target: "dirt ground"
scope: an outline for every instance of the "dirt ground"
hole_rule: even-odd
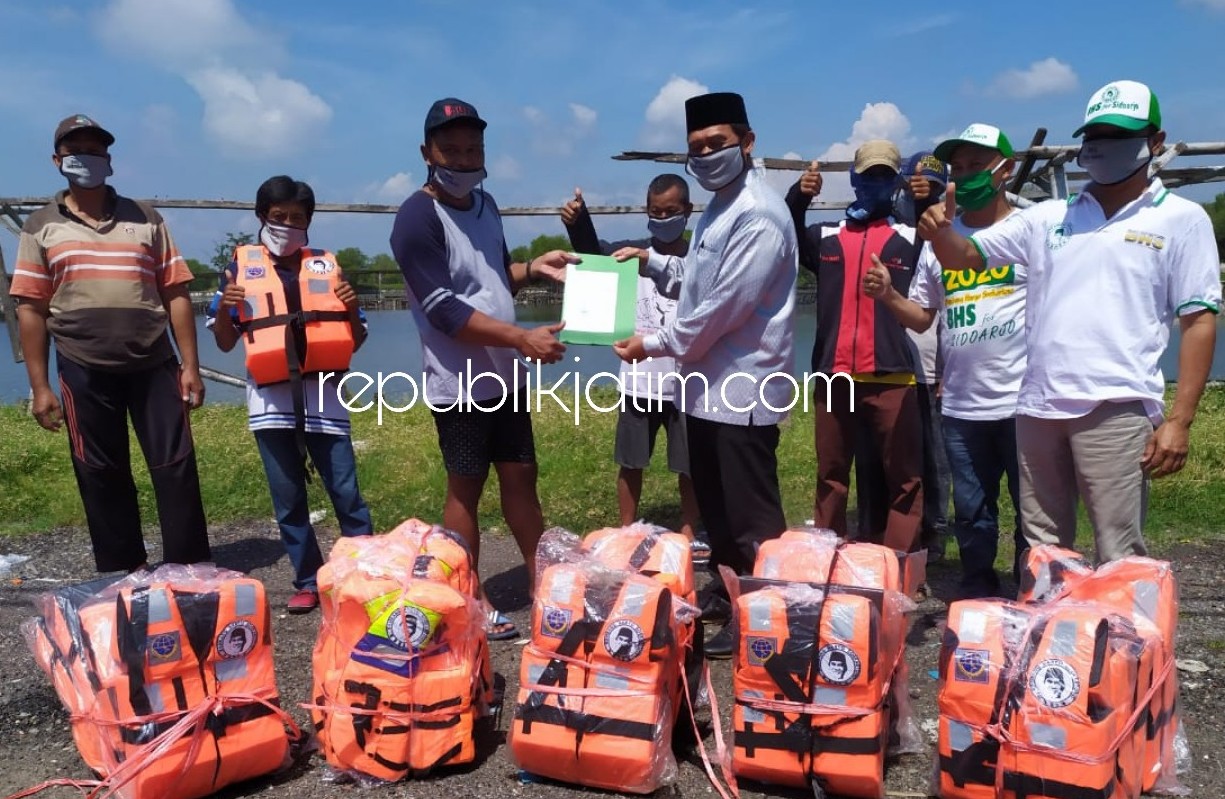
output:
[[[38,536],[0,542],[0,554],[28,555],[31,559],[0,580],[0,788],[2,797],[52,778],[91,778],[70,740],[67,716],[43,674],[37,669],[17,628],[32,612],[31,599],[42,591],[94,577],[87,536],[82,530],[61,530]],[[1206,673],[1182,673],[1182,709],[1193,756],[1193,768],[1182,780],[1195,797],[1225,797],[1225,756],[1216,736],[1225,706],[1225,588],[1220,551],[1222,541],[1176,546],[1159,554],[1176,562],[1182,597],[1178,657],[1201,661],[1210,668]],[[264,796],[303,799],[352,795],[488,797],[515,796],[545,798],[600,795],[581,788],[522,781],[505,745],[511,705],[504,716],[481,727],[477,765],[446,771],[427,779],[369,791],[324,781],[322,761],[315,756],[281,774],[226,789],[222,797]],[[307,713],[295,705],[308,698],[311,654],[320,615],[289,616],[282,609],[291,592],[290,569],[272,524],[213,528],[214,555],[219,565],[251,573],[265,582],[272,602],[278,683],[283,703],[305,727]],[[945,609],[956,583],[956,567],[934,564],[928,571],[933,595],[921,603],[909,637],[910,689],[918,722],[933,723],[937,682],[929,673],[935,667]],[[507,611],[522,629],[527,629],[530,611],[523,569],[509,537],[490,535],[482,549],[487,590],[494,604]],[[889,795],[919,797],[928,795],[933,740],[925,734],[926,753],[895,758],[886,766]],[[660,790],[660,796],[714,796],[697,758],[682,753],[677,785]],[[508,700],[515,696],[521,644],[514,641],[492,644],[495,670],[506,677]],[[729,661],[714,662],[711,673],[724,714],[731,708]],[[742,795],[801,797],[811,793],[770,789],[741,783]],[[56,788],[45,796],[77,795],[69,788]],[[150,541],[151,560],[157,560],[158,548]],[[332,540],[324,527],[325,547]]]

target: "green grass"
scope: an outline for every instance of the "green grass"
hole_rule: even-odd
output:
[[[546,403],[542,413],[533,416],[540,468],[540,494],[547,523],[581,532],[616,522],[615,466],[611,460],[615,414],[600,414],[585,408],[579,427],[559,408]],[[354,415],[354,439],[359,443],[359,480],[379,529],[387,529],[408,516],[439,519],[446,484],[432,420],[424,406],[402,414],[386,414],[380,427],[373,412]],[[19,535],[64,526],[85,524],[64,434],[44,432],[19,406],[0,406],[0,535]],[[1206,393],[1193,429],[1190,463],[1179,475],[1154,482],[1146,535],[1157,546],[1219,534],[1224,526],[1217,515],[1225,483],[1225,389],[1213,388]],[[206,514],[212,524],[271,519],[272,512],[263,470],[241,406],[209,405],[192,415]],[[781,488],[788,520],[797,523],[812,516],[815,464],[811,414],[796,413],[783,427],[779,452]],[[646,476],[641,511],[661,524],[679,523],[675,480],[658,457]],[[134,440],[133,460],[144,520],[152,524],[156,518],[147,473]],[[482,525],[489,529],[503,528],[493,475],[481,507]],[[312,508],[330,507],[317,480],[311,484]],[[1012,512],[1005,493],[1000,518],[1010,520]],[[1088,525],[1082,514],[1081,539],[1088,542]]]

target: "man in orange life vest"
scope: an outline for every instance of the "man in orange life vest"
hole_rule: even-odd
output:
[[[111,171],[112,134],[83,114],[61,120],[55,132],[53,162],[69,186],[24,223],[10,294],[17,299],[20,337],[33,397],[32,412],[39,425],[54,432],[66,421],[73,465],[88,524],[96,565],[100,571],[134,570],[146,563],[136,488],[131,474],[127,418],[129,414],[147,463],[157,503],[165,562],[191,563],[209,560],[210,554],[188,411],[203,404],[192,308],[186,285],[193,278],[156,209],[119,195],[105,182]],[[55,339],[62,406],[50,386],[48,368],[50,338]],[[176,359],[167,330],[169,326],[182,361]]]
[[[319,606],[316,573],[324,561],[310,518],[306,486],[307,450],[330,497],[343,536],[367,535],[373,532],[370,512],[358,488],[348,413],[337,393],[335,382],[348,367],[351,356],[366,338],[366,324],[353,287],[345,281],[332,253],[307,247],[307,232],[316,204],[311,186],[283,175],[266,180],[257,191],[255,212],[261,223],[260,244],[239,246],[208,311],[210,327],[221,350],[230,351],[241,338],[247,351],[249,428],[254,433],[267,476],[280,533],[294,569],[295,592],[286,609],[292,613],[307,613]]]

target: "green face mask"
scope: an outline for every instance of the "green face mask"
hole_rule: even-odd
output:
[[[976,211],[985,208],[1000,191],[1000,187],[995,186],[993,181],[995,173],[1008,161],[1004,160],[991,169],[980,171],[956,180],[955,200],[958,206],[967,211]]]

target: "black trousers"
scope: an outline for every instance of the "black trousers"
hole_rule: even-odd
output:
[[[757,544],[778,537],[786,528],[778,481],[776,452],[779,441],[778,426],[741,426],[706,420],[686,415],[691,475],[698,505],[711,545],[711,569],[725,564],[741,575],[750,574],[755,563]]]
[[[136,488],[132,477],[127,420],[129,415],[151,476],[162,532],[163,560],[173,563],[192,563],[210,560],[210,551],[187,407],[180,395],[178,365],[173,358],[151,369],[124,373],[104,371],[84,366],[59,355],[57,359],[63,408],[67,426],[74,470],[86,515],[97,568],[102,572],[132,569],[148,561],[141,530]]]

